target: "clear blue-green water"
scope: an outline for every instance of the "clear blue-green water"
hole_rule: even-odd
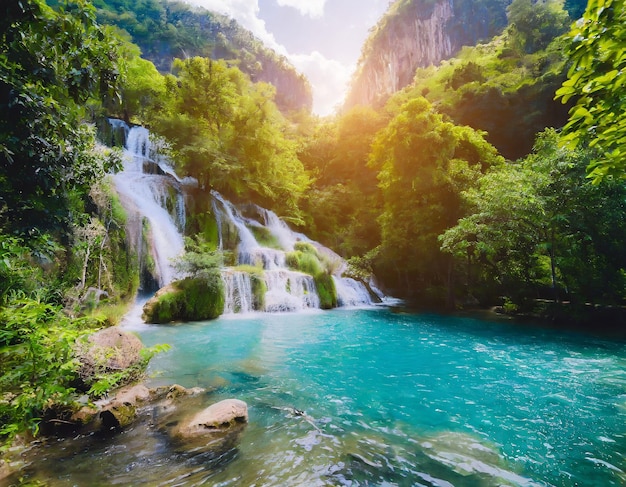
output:
[[[107,465],[109,474],[89,474],[109,485],[324,486],[329,485],[368,486],[626,486],[626,344],[586,336],[468,318],[409,314],[383,309],[362,309],[300,314],[269,315],[265,314],[165,327],[143,325],[136,328],[145,344],[169,343],[172,349],[152,360],[150,385],[171,384],[207,388],[210,402],[233,397],[247,401],[250,419],[236,448],[211,465],[190,465],[171,455],[160,440],[141,440],[131,431],[99,451],[73,461]],[[81,476],[68,470],[58,474],[62,485],[82,485]],[[112,464],[122,472],[117,476],[110,474]],[[294,408],[306,413],[294,414]]]

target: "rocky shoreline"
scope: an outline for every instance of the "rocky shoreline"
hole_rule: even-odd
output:
[[[227,399],[214,403],[210,403],[210,391],[200,388],[188,389],[177,384],[153,388],[135,380],[101,399],[91,402],[86,395],[81,398],[84,405],[71,411],[63,410],[41,420],[39,435],[36,439],[21,437],[0,457],[0,485],[17,485],[29,475],[29,467],[36,464],[39,453],[45,449],[50,450],[62,460],[74,448],[91,448],[134,427],[144,427],[147,431],[164,437],[173,450],[180,454],[219,456],[225,452],[236,447],[240,435],[248,421],[248,408],[246,403],[237,399]],[[76,351],[82,366],[79,372],[80,380],[88,383],[98,371],[126,371],[141,367],[143,345],[137,337],[116,327],[111,327],[100,331],[88,337],[86,341],[77,344]]]
[[[209,395],[206,390],[199,388],[188,389],[178,385],[150,388],[141,383],[123,387],[110,397],[85,406],[76,412],[69,421],[53,421],[55,431],[28,443],[24,441],[8,450],[0,462],[0,486],[7,481],[9,486],[24,476],[28,477],[28,468],[36,462],[40,451],[51,443],[80,441],[80,449],[94,445],[137,425],[145,426],[149,430],[165,437],[173,450],[180,454],[207,455],[216,456],[236,447],[239,437],[248,421],[248,408],[246,403],[237,399],[227,399],[206,406]],[[62,455],[61,450],[72,450],[65,443],[57,454]]]

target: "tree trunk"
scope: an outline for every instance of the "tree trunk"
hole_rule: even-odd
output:
[[[551,274],[552,284],[554,300],[555,303],[559,302],[559,298],[558,291],[556,274],[555,251],[555,231],[553,226],[551,233],[550,256]]]

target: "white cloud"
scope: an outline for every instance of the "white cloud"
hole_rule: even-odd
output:
[[[278,43],[273,34],[267,31],[265,21],[259,18],[259,7],[258,0],[187,0],[188,3],[206,8],[208,10],[225,14],[230,17],[235,19],[245,28],[249,30],[268,47],[283,55],[287,55],[287,51],[284,46]]]
[[[298,70],[307,76],[313,88],[313,111],[317,114],[323,116],[331,114],[338,105],[342,103],[354,68],[354,66],[347,66],[339,61],[327,58],[317,51],[315,51],[310,54],[303,54],[289,55],[290,60]]]
[[[278,5],[283,6],[289,6],[294,8],[299,11],[301,15],[305,16],[307,15],[313,18],[321,18],[324,14],[324,7],[327,0],[277,0]]]

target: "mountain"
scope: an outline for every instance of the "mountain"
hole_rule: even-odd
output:
[[[512,0],[398,0],[391,4],[387,12],[373,29],[363,48],[345,104],[347,108],[357,105],[381,106],[389,96],[411,83],[417,68],[436,64],[454,55],[463,45],[473,45],[482,40],[488,40],[500,32],[507,24],[506,9]]]
[[[286,58],[265,47],[253,34],[228,17],[180,2],[164,0],[93,0],[99,23],[116,26],[129,34],[132,41],[141,48],[143,57],[153,62],[161,72],[168,72],[174,58],[183,58],[198,56],[227,60],[236,65],[253,80],[271,83],[276,89],[276,103],[283,112],[295,111],[303,109],[310,111],[312,106],[312,93],[308,80],[293,67]]]

